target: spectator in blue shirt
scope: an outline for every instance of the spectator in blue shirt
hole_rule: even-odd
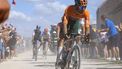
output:
[[[101,31],[107,31],[108,33],[110,43],[110,47],[112,51],[112,60],[116,61],[114,60],[120,60],[119,52],[118,41],[119,37],[118,39],[119,33],[116,28],[114,22],[108,18],[104,15],[102,15],[101,18],[104,22],[106,26],[106,28]]]

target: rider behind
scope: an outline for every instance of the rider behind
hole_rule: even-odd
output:
[[[17,42],[17,35],[16,28],[13,28],[9,35],[10,36],[10,40],[9,40],[8,44],[10,47],[10,55],[11,57],[16,56],[16,46],[15,46]]]
[[[40,27],[37,25],[35,30],[34,31],[32,40],[33,38],[34,42],[38,41],[39,40],[40,42],[41,38],[41,34]]]
[[[48,48],[48,47],[50,43],[50,35],[48,29],[49,28],[44,28],[44,30],[42,34],[43,46],[43,55],[46,55]],[[45,44],[48,43],[47,45]]]
[[[35,43],[36,45],[38,41],[41,42],[41,33],[40,28],[37,24],[35,31],[34,29],[34,32],[32,36],[33,49],[34,49],[35,45]],[[33,57],[34,59],[34,55],[33,53]],[[33,51],[34,51],[35,50],[33,50]]]

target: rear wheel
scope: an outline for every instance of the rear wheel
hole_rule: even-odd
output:
[[[48,41],[45,41],[43,47],[43,56],[47,57],[45,56],[47,56],[48,46]]]
[[[35,60],[36,62],[37,60],[37,53],[38,55],[37,45],[35,43],[33,51],[33,56]]]

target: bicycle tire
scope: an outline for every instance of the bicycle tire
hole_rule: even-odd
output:
[[[62,57],[64,53],[64,47],[59,54],[57,54],[56,62],[55,65],[55,69],[64,69],[65,65],[63,62],[62,66],[59,62],[60,62],[59,58],[61,57],[61,61],[63,61],[63,57]]]
[[[34,51],[33,52],[35,61],[37,61],[37,57],[38,51],[36,43],[34,46]]]
[[[68,61],[67,61],[67,63],[66,63],[68,65],[66,68],[66,69],[80,69],[80,64],[81,64],[81,54],[80,54],[80,48],[79,45],[76,45],[72,48],[71,52],[67,58]],[[72,65],[73,65],[72,68],[70,67],[72,61],[74,61]],[[75,54],[72,53],[75,53]],[[75,56],[72,56],[75,55]],[[74,58],[77,58],[77,59]],[[77,60],[77,59],[79,59]]]
[[[46,41],[43,46],[43,55],[46,56],[47,56],[48,44],[48,42]]]
[[[37,57],[38,51],[36,46],[35,55],[35,61],[37,61]]]

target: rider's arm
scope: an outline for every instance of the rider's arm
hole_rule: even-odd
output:
[[[67,27],[68,21],[67,16],[68,15],[64,14],[63,19],[64,30],[64,34],[67,34]]]
[[[57,36],[59,39],[60,31],[60,27],[58,23],[57,28]]]
[[[33,43],[35,33],[33,31],[32,36],[32,41]]]
[[[89,11],[85,10],[85,15],[84,13],[85,17],[84,16],[85,20],[84,27],[84,32],[85,34],[90,33],[90,16]]]
[[[70,12],[68,12],[70,8],[70,6],[66,8],[64,14],[63,18],[62,19],[64,30],[64,34],[67,34],[67,30],[68,18],[68,13]]]

